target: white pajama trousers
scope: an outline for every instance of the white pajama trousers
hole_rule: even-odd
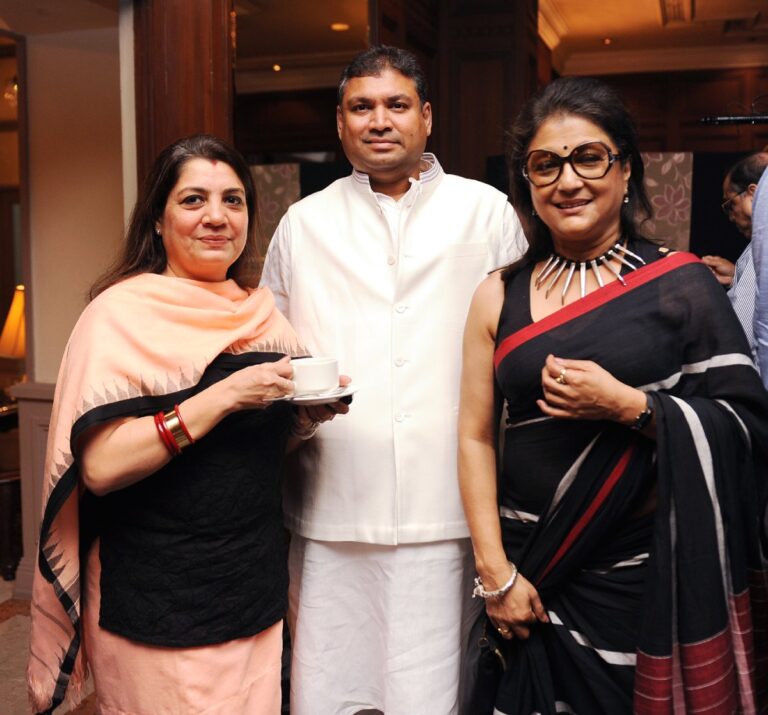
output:
[[[292,536],[289,559],[290,576],[289,619],[292,634],[291,715],[353,715],[361,710],[378,709],[386,715],[457,715],[461,664],[469,627],[480,606],[471,602],[473,560],[470,539],[392,546],[346,542],[323,542]]]

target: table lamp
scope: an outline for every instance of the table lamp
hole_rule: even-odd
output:
[[[24,301],[24,285],[17,285],[13,297],[0,337],[0,358],[22,359],[25,355],[25,324]]]
[[[25,357],[25,323],[24,300],[24,285],[17,285],[13,297],[0,337],[0,358],[19,360]],[[0,389],[0,416],[10,408],[15,409],[15,399],[10,394],[8,389]],[[22,374],[19,381],[26,382],[26,375]]]

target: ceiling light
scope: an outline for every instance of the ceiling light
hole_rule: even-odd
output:
[[[612,44],[612,38],[610,37],[604,37],[602,41],[605,46],[608,46]]]
[[[280,72],[282,68],[280,64],[275,63],[272,67],[273,71],[278,72]]]
[[[337,32],[342,32],[350,30],[350,25],[348,23],[340,22],[335,22],[330,25],[330,29]]]

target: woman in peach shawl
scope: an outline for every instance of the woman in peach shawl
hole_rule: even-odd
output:
[[[267,289],[251,289],[255,263],[255,190],[243,157],[218,139],[200,134],[174,143],[158,156],[132,217],[122,260],[93,289],[94,298],[79,320],[68,343],[58,378],[46,462],[46,497],[32,603],[32,624],[28,681],[35,713],[51,713],[62,701],[78,701],[88,662],[93,673],[100,715],[157,715],[183,713],[274,715],[280,711],[281,620],[286,606],[287,578],[278,469],[290,436],[309,437],[314,423],[347,410],[346,405],[298,409],[279,399],[292,392],[290,358],[306,353]]]

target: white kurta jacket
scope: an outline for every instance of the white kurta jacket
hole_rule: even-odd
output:
[[[349,414],[322,425],[315,438],[297,451],[286,479],[285,509],[288,528],[310,539],[388,544],[427,542],[468,536],[459,494],[457,476],[457,429],[462,333],[473,291],[488,271],[516,259],[527,247],[517,218],[503,194],[483,183],[445,174],[432,154],[424,157],[431,165],[403,198],[398,235],[394,236],[366,175],[356,172],[291,206],[278,227],[268,251],[262,282],[274,291],[278,304],[313,355],[338,357],[341,372],[351,376],[357,391]]]

